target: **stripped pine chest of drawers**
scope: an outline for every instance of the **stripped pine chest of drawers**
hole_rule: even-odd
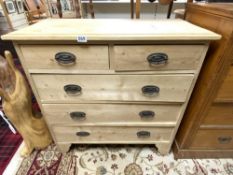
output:
[[[181,20],[116,20],[98,19],[94,20],[86,19],[48,19],[18,31],[2,36],[2,40],[12,40],[26,74],[46,121],[55,142],[62,152],[67,152],[72,144],[154,144],[162,155],[168,153],[172,144],[202,65],[211,40],[218,40],[222,36]]]

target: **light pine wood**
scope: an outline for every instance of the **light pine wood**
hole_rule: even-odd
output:
[[[157,142],[169,142],[173,128],[169,128],[143,127],[100,127],[94,126],[96,127],[80,126],[73,127],[57,126],[53,126],[53,129],[56,136],[58,142],[77,143],[111,143],[126,143],[124,144],[131,143],[140,143],[149,144]],[[139,131],[146,131],[150,132],[150,137],[146,138],[138,138],[137,133],[137,132],[141,132]],[[87,136],[77,136],[76,133],[79,132],[83,132],[83,131],[87,132],[91,135]]]
[[[110,53],[111,68],[118,71],[137,70],[194,70],[198,67],[203,51],[206,52],[207,47],[206,49],[205,45],[125,45],[116,45],[110,48],[113,50]],[[164,53],[168,55],[168,60],[166,64],[164,64],[153,66],[150,65],[146,57],[154,53]]]
[[[43,115],[43,110],[41,101],[38,99],[40,99],[38,94],[36,88],[35,84],[34,84],[28,69],[27,70],[26,64],[24,60],[24,58],[20,49],[20,45],[16,44],[18,43],[13,43],[18,56],[19,56],[20,60],[21,63],[23,68],[28,81],[35,97],[40,108]],[[48,124],[48,128],[50,132],[50,133],[52,136],[54,142],[57,142],[55,137],[53,131],[49,125]],[[48,123],[48,122],[45,116],[44,119],[46,123],[47,125]]]
[[[28,69],[29,73],[32,74],[67,74],[71,75],[80,74],[91,75],[95,74],[102,75],[110,75],[114,74],[119,75],[149,75],[162,74],[166,75],[175,74],[192,74],[196,73],[197,70],[173,70],[163,71],[159,70],[147,71],[123,71],[107,70],[80,70],[58,69]]]
[[[50,124],[71,125],[104,125],[102,126],[110,125],[114,126],[115,125],[122,125],[155,126],[175,126],[178,118],[180,117],[181,105],[145,105],[123,104],[43,104],[44,113],[48,120]],[[70,115],[71,112],[84,112],[87,116],[83,119],[72,119]],[[140,117],[139,113],[143,111],[151,111],[155,114],[153,118],[147,117],[149,118],[145,118]]]
[[[69,143],[64,143],[66,144],[62,143],[58,143],[56,144],[59,150],[64,154],[66,154],[69,150],[71,146],[71,144]]]
[[[6,60],[0,57],[0,74],[1,72],[0,81],[0,86],[3,88],[0,88],[0,96],[3,97],[3,110],[4,112],[24,139],[25,145],[21,151],[21,156],[25,157],[30,155],[33,149],[42,149],[48,146],[52,141],[51,137],[46,124],[43,117],[38,114],[34,114],[32,110],[32,106],[30,90],[24,78],[21,74],[15,67],[13,61],[12,56],[10,52],[6,51],[5,54]]]
[[[181,20],[142,20],[120,19],[94,19],[96,20],[88,19],[46,19],[48,20],[43,20],[31,26],[25,28],[21,30],[13,32],[9,34],[1,36],[2,40],[35,41],[41,41],[45,40],[62,41],[66,40],[73,41],[77,41],[77,36],[84,36],[87,38],[87,42],[90,41],[115,41],[126,40],[130,41],[134,40],[155,41],[178,41],[197,40],[201,41],[206,40],[213,40],[220,39],[221,36],[212,32],[194,25],[185,21]]]
[[[35,84],[40,97],[40,99],[43,103],[47,103],[55,101],[56,103],[60,102],[81,103],[87,103],[91,101],[95,102],[106,101],[110,102],[113,101],[128,101],[135,102],[139,101],[160,102],[178,102],[182,103],[186,100],[186,96],[188,92],[193,79],[193,75],[145,75],[79,75],[47,75],[34,74],[32,77]],[[77,95],[68,95],[64,90],[64,86],[70,84],[74,84],[79,85],[82,89],[81,94]],[[150,96],[143,94],[141,88],[148,85],[154,85],[160,87],[160,93]]]
[[[160,21],[142,20],[82,20],[47,20],[18,32],[3,36],[4,39],[13,39],[23,65],[37,99],[47,122],[52,135],[59,148],[64,152],[68,150],[72,143],[105,144],[155,144],[163,155],[168,153],[190,97],[206,53],[209,40],[215,40],[220,38],[220,36],[181,20]],[[131,47],[135,47],[133,54],[142,48],[147,51],[153,47],[160,47],[166,50],[172,46],[177,48],[176,53],[173,48],[171,59],[175,54],[180,65],[176,65],[174,70],[172,66],[168,69],[152,70],[144,68],[130,70],[126,69],[119,71],[112,69],[116,65],[112,58],[113,47],[121,47],[120,46]],[[61,68],[51,66],[49,62],[45,62],[44,67],[37,67],[40,63],[44,61],[54,46],[59,46],[59,51],[63,48],[80,48],[81,44],[84,47],[92,47],[96,45],[109,48],[108,55],[104,62],[108,65],[107,69],[95,67],[101,62],[93,60],[92,68],[83,67],[79,69]],[[153,122],[139,121],[133,117],[138,115],[138,110],[149,106],[151,110],[155,108],[155,118]],[[78,122],[70,120],[69,116],[70,110],[76,109],[87,109],[88,117],[87,121]],[[65,93],[64,88],[68,84],[79,84],[82,88],[82,93],[74,96]],[[153,96],[143,95],[141,88],[146,85],[154,85],[159,86],[160,90],[158,94]],[[34,52],[46,52],[43,57],[32,59],[30,54],[27,58],[23,52],[30,53],[27,47],[31,44],[30,48],[37,47]],[[137,138],[135,134],[140,129],[150,130],[152,134],[150,138],[141,140]],[[83,138],[78,140],[75,133],[81,129],[86,129],[92,133],[89,139]],[[85,43],[77,41],[77,36],[82,36],[86,39]],[[126,65],[131,63],[136,64],[132,58]],[[180,46],[184,47],[182,55],[180,53]],[[98,52],[99,58],[103,53],[99,50]],[[183,55],[186,55],[188,59],[183,59]],[[92,53],[87,51],[84,56]],[[191,56],[187,55],[188,49]],[[43,29],[46,24],[47,30]],[[93,53],[92,59],[96,58]],[[114,61],[120,60],[124,54],[122,54],[120,59]],[[120,28],[116,26],[125,26]],[[30,65],[27,61],[31,61]]]
[[[169,154],[170,150],[170,145],[172,144],[168,143],[170,144],[166,143],[157,143],[156,142],[155,147],[157,147],[159,152],[162,156],[168,155],[166,154]]]
[[[50,70],[57,69],[57,70],[61,69],[70,70],[68,71],[75,70],[105,70],[109,69],[108,54],[108,47],[106,44],[105,46],[101,45],[97,46],[98,45],[85,45],[81,46],[73,45],[21,45],[20,48],[24,57],[25,62],[28,69],[46,69]],[[60,52],[68,52],[73,54],[77,57],[76,58],[75,64],[66,66],[67,65],[62,65],[58,63],[55,59],[55,55]]]
[[[209,44],[206,43],[205,48],[206,46],[205,52],[202,53],[198,68],[197,68],[195,73],[194,74],[194,78],[192,83],[190,87],[190,89],[187,95],[187,100],[184,102],[183,107],[181,112],[181,116],[183,116],[185,112],[187,106],[193,90],[199,74],[201,70],[202,64],[203,66],[204,59],[206,55],[207,49],[209,45]],[[177,122],[177,124],[172,134],[172,139],[170,140],[174,140],[180,124],[182,120],[182,117],[180,117]],[[170,145],[170,146],[168,150],[170,150],[172,145],[172,141]]]

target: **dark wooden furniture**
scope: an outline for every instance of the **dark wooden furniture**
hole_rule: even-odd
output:
[[[233,157],[233,4],[213,4],[205,4],[191,3],[187,5],[186,16],[186,20],[197,25],[213,31],[222,35],[222,40],[212,42],[196,85],[190,100],[175,140],[174,147],[175,158],[182,158],[229,157]]]

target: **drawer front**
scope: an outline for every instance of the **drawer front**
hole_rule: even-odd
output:
[[[207,149],[211,150],[216,149],[233,149],[233,130],[223,130],[217,129],[213,130],[209,129],[211,130],[199,130],[196,135],[193,139],[193,141],[191,145],[191,148],[200,149]]]
[[[193,75],[124,75],[56,75],[34,74],[32,76],[42,103],[82,103],[108,101],[126,101],[135,102],[139,101],[156,102],[184,102],[186,99],[186,97],[193,79]]]
[[[102,143],[100,142],[109,143],[128,143],[132,142],[139,143],[152,143],[156,141],[169,141],[169,138],[170,140],[173,129],[171,128],[165,128],[143,127],[86,127],[70,127],[54,126],[53,129],[57,141],[60,142],[84,143]]]
[[[229,70],[224,80],[219,89],[216,97],[216,101],[226,101],[233,102],[233,65],[231,65]]]
[[[218,104],[215,104],[211,106],[208,112],[206,117],[204,119],[202,123],[202,125],[232,125],[233,127],[233,104],[231,103],[222,103]]]
[[[85,70],[96,70],[109,69],[108,52],[108,46],[100,45],[85,45],[81,46],[75,45],[22,45],[20,46],[27,68],[30,69],[58,69],[78,70],[76,69]]]
[[[141,45],[131,46],[128,45],[124,46],[113,46],[112,52],[110,52],[111,64],[111,69],[122,71],[127,70],[162,70],[194,70],[198,67],[202,53],[206,50],[204,45]]]
[[[164,126],[175,126],[180,114],[182,107],[179,105],[143,105],[109,104],[43,104],[43,108],[44,114],[47,118],[47,121],[51,124],[64,124],[73,125],[88,124],[121,125],[131,125],[135,124],[146,125],[152,125],[154,124]]]

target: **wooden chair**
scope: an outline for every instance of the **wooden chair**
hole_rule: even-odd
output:
[[[186,6],[185,9],[178,9],[174,10],[175,16],[175,18],[185,19],[186,10]],[[187,3],[191,3],[194,1],[192,0],[188,0]]]
[[[164,2],[161,0],[159,0],[159,4],[166,5],[168,5],[167,18],[168,19],[170,18],[173,5],[173,0],[165,0]],[[139,19],[140,17],[140,12],[141,0],[136,0],[136,19]],[[130,5],[131,7],[131,17],[133,20],[134,16],[134,0],[132,0],[130,1],[131,5]]]
[[[76,18],[81,18],[83,17],[81,5],[81,0],[73,0],[74,7],[76,14]],[[91,0],[89,0],[88,7],[89,5],[89,13],[90,13],[92,18],[95,18],[94,10],[93,1]],[[59,0],[57,0],[57,6],[59,17],[61,18],[63,17],[62,10],[61,1]]]
[[[39,21],[39,20],[47,18],[49,15],[48,11],[47,10],[46,6],[43,0],[40,0],[38,5],[34,1],[28,0],[24,0],[24,4],[26,9],[25,13],[27,17],[29,24],[33,24]]]
[[[9,14],[5,4],[5,0],[0,0],[0,6],[2,15],[0,15],[0,34],[3,34],[7,33],[11,31],[17,30],[26,26],[28,26],[28,23],[27,18],[24,12],[20,13],[17,12],[17,11],[10,13]]]

